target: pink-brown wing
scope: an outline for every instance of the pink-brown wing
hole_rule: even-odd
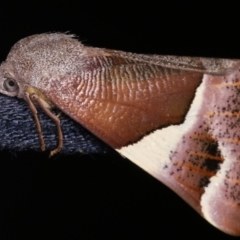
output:
[[[132,146],[125,147],[119,151],[172,189],[210,222],[215,226],[225,232],[232,235],[240,235],[240,158],[240,122],[239,118],[240,114],[239,108],[240,104],[240,99],[239,95],[240,89],[240,74],[238,70],[231,74],[224,76],[215,76],[205,75],[202,82],[197,90],[195,98],[186,117],[184,122],[178,126],[170,126],[166,129],[158,130],[151,134]]]
[[[240,114],[240,99],[239,95],[240,89],[240,75],[238,70],[230,75],[226,76],[205,76],[202,87],[202,103],[198,113],[199,115],[197,120],[185,135],[172,155],[172,163],[174,171],[174,178],[183,185],[187,192],[199,192],[199,198],[201,206],[201,212],[206,219],[218,228],[229,234],[236,235],[240,235],[240,140],[240,122],[239,118]],[[192,181],[193,177],[196,181]],[[199,174],[192,174],[197,172]]]
[[[234,235],[240,235],[240,151],[240,98],[239,94],[240,90],[240,75],[239,71],[237,71],[229,76],[215,77],[207,76],[205,80],[206,88],[206,94],[209,97],[202,103],[208,106],[201,109],[201,114],[204,118],[205,128],[208,128],[208,135],[213,138],[218,146],[217,153],[222,156],[218,161],[221,163],[217,172],[210,180],[210,181],[201,200],[202,211],[204,216],[208,220],[214,225],[227,233]]]

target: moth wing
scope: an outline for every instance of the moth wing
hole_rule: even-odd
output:
[[[240,130],[237,118],[231,118],[226,114],[233,109],[237,111],[239,103],[237,95],[239,74],[234,70],[239,62],[230,60],[231,67],[218,67],[214,72],[212,67],[199,71],[200,65],[186,68],[167,67],[162,64],[157,64],[116,54],[107,54],[103,56],[88,57],[84,66],[77,75],[57,76],[58,81],[49,81],[43,82],[43,93],[60,109],[107,143],[168,186],[172,189],[215,226],[228,233],[236,235],[240,234],[239,219],[239,200],[238,190],[236,194],[227,185],[224,177],[230,176],[229,172],[231,168],[236,176],[236,178],[229,177],[230,181],[234,182],[234,188],[239,189],[238,178],[239,168],[229,167],[233,161],[236,166],[239,160],[237,156],[239,143],[229,143],[233,138],[234,142],[238,137],[233,135]],[[221,75],[224,71],[224,76],[204,75],[200,72],[210,72]],[[233,149],[236,156],[225,154]],[[225,135],[229,126],[231,127],[231,134]],[[234,148],[229,148],[229,144],[233,144]],[[228,210],[230,204],[232,209]]]
[[[191,71],[211,74],[215,75],[219,75],[228,74],[238,69],[240,64],[240,60],[234,59],[211,58],[197,57],[178,56],[168,55],[146,55],[142,54],[128,53],[120,51],[113,50],[109,50],[105,49],[105,54],[108,54],[125,58],[144,63],[156,65],[168,68],[186,70]]]
[[[171,188],[211,223],[218,228],[227,233],[233,235],[240,236],[240,171],[239,158],[240,146],[240,136],[239,107],[240,101],[239,97],[240,85],[239,81],[240,77],[239,71],[236,71],[229,75],[217,76],[205,75],[200,86],[198,88],[194,99],[184,122],[178,126],[170,126],[164,129],[158,130],[144,138],[139,143],[120,149],[120,153],[127,157],[157,178]]]
[[[156,129],[183,122],[193,99],[196,89],[200,85],[203,74],[198,72],[163,67],[159,65],[148,64],[144,62],[118,56],[97,56],[92,57],[87,57],[76,75],[69,74],[69,76],[54,76],[57,80],[53,80],[46,79],[41,83],[42,87],[41,91],[59,108],[84,126],[111,146],[115,148],[120,148],[128,144],[136,142],[150,132]]]

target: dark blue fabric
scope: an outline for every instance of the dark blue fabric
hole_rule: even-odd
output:
[[[37,132],[34,120],[26,102],[24,100],[5,96],[0,93],[0,149],[19,151],[28,150],[40,150],[40,146]],[[79,152],[84,153],[99,153],[107,151],[109,147],[79,124],[74,121],[63,113],[62,113],[60,117],[62,129],[64,137],[64,144],[61,153],[67,154]],[[38,111],[41,124],[47,149],[51,150],[55,148],[57,143],[56,129],[55,125],[49,117],[40,109]],[[60,113],[56,109],[55,114]]]

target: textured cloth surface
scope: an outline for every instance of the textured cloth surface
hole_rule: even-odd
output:
[[[24,100],[5,96],[0,93],[0,149],[19,151],[30,150],[40,150],[40,146],[35,123],[33,119],[32,114],[27,104]],[[107,151],[109,147],[79,124],[74,121],[63,113],[61,113],[60,118],[64,139],[62,153],[67,154],[79,152],[86,153],[99,153]],[[57,143],[56,127],[52,120],[40,109],[38,109],[38,114],[41,124],[47,150],[51,150],[55,148]],[[54,111],[57,115],[60,112],[56,110]]]

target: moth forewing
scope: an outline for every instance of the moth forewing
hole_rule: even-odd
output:
[[[52,114],[45,103],[50,103],[57,107],[118,151],[175,191],[179,195],[210,222],[223,231],[233,235],[240,235],[240,216],[239,207],[240,203],[239,190],[239,160],[238,153],[240,125],[238,120],[239,116],[239,73],[240,61],[236,60],[135,54],[120,51],[96,48],[83,46],[80,42],[69,35],[56,33],[35,35],[21,40],[13,46],[5,62],[0,69],[0,92],[10,96],[24,97],[30,106],[37,124],[42,148],[44,144],[35,104],[39,105],[56,124],[58,131],[59,145],[50,153],[54,154],[61,150],[63,137],[58,117]],[[28,91],[23,90],[25,85],[29,86]],[[9,75],[13,80],[9,82]],[[237,188],[237,193],[232,190]]]
[[[176,56],[170,55],[152,55],[138,54],[132,53],[113,50],[105,50],[112,56],[119,56],[125,59],[130,59],[137,62],[141,63],[145,63],[153,65],[158,65],[166,68],[186,70],[189,71],[199,72],[212,75],[223,75],[228,74],[234,71],[239,69],[240,64],[240,60],[234,59],[209,58],[201,57]]]

